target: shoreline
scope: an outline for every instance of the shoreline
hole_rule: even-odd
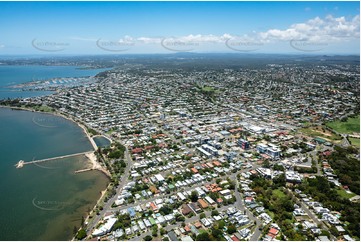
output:
[[[76,121],[71,117],[68,117],[61,113],[54,111],[56,112],[46,112],[35,110],[30,108],[16,107],[0,105],[0,108],[6,108],[14,110],[24,111],[35,112],[44,114],[48,114],[56,116],[61,117],[76,124],[77,126],[81,128],[87,137],[93,148],[94,149],[92,153],[85,155],[87,158],[88,162],[93,170],[97,170],[104,174],[107,178],[108,180],[108,184],[106,188],[104,190],[100,191],[100,196],[96,201],[94,206],[92,210],[86,213],[86,217],[85,221],[88,221],[92,211],[99,205],[107,191],[110,185],[111,173],[98,162],[95,153],[96,152],[98,147],[93,139],[87,131],[86,126]],[[101,135],[98,136],[102,136],[106,138],[111,142],[113,142],[111,139],[105,136]],[[74,241],[75,235],[70,239]]]
[[[85,155],[92,166],[94,171],[95,170],[99,170],[109,178],[111,178],[111,175],[109,171],[105,168],[98,162],[94,152],[98,150],[98,147],[95,142],[91,136],[88,132],[86,126],[78,122],[71,117],[69,117],[61,113],[57,112],[46,112],[35,110],[30,108],[16,107],[0,105],[0,108],[8,108],[14,110],[27,111],[40,113],[44,114],[48,114],[56,116],[61,117],[76,124],[77,126],[81,128],[87,137],[93,148],[93,151],[92,156]],[[103,135],[95,135],[94,137],[100,136],[104,137],[110,141],[110,142],[114,142],[111,139]]]

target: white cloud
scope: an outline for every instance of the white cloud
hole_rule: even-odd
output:
[[[329,15],[323,19],[317,17],[308,21],[304,23],[299,23],[291,25],[288,29],[281,30],[279,29],[271,29],[265,32],[259,33],[259,37],[266,42],[274,40],[289,40],[300,39],[310,41],[338,41],[347,40],[353,38],[360,38],[360,19],[358,15],[348,21],[345,17],[334,17]]]
[[[176,49],[185,48],[184,49],[202,46],[221,44],[244,50],[255,49],[267,43],[287,42],[298,41],[307,41],[307,43],[341,43],[350,40],[356,40],[360,38],[360,16],[358,15],[351,18],[347,18],[343,16],[339,17],[335,17],[329,15],[323,18],[317,17],[308,20],[304,22],[292,24],[288,28],[282,29],[275,28],[260,32],[254,31],[248,34],[238,35],[226,33],[220,35],[206,34],[192,34],[180,36],[160,36],[150,37],[148,36],[134,37],[126,35],[118,40],[112,42],[123,44],[129,44],[141,46],[144,45],[161,45]],[[105,38],[94,38],[72,37],[73,40],[90,41],[96,42],[100,40],[107,42]],[[310,11],[310,8],[306,8],[305,11]]]
[[[162,38],[154,37],[140,37],[136,39],[138,40],[137,41],[141,43],[148,44],[160,44],[162,40]]]

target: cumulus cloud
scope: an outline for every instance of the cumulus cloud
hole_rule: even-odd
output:
[[[324,18],[316,17],[305,22],[293,24],[288,29],[270,29],[264,32],[254,32],[250,35],[233,35],[226,33],[222,35],[214,35],[210,34],[206,35],[198,34],[192,34],[184,36],[156,38],[148,37],[140,37],[136,39],[138,42],[147,44],[149,43],[158,44],[164,41],[177,41],[187,43],[223,43],[228,40],[232,40],[245,41],[259,43],[267,43],[279,41],[303,40],[313,42],[319,42],[342,41],[360,37],[360,19],[359,14],[351,19],[347,19],[344,17],[334,17],[330,14]]]
[[[318,17],[311,19],[304,23],[299,23],[291,25],[289,28],[283,30],[279,29],[271,29],[267,31],[259,33],[260,39],[266,42],[277,40],[295,40],[293,39],[312,41],[317,42],[328,41],[338,41],[347,40],[353,38],[360,38],[360,19],[359,14],[348,21],[345,17],[334,17],[329,15],[323,19]]]
[[[130,43],[138,45],[157,44],[182,45],[221,44],[246,46],[255,45],[259,46],[268,43],[274,43],[278,41],[294,41],[296,40],[321,43],[340,42],[360,38],[360,16],[358,15],[351,18],[347,18],[343,16],[339,17],[333,17],[331,14],[323,18],[317,17],[308,20],[302,23],[296,23],[291,25],[285,29],[272,29],[262,32],[258,32],[254,31],[248,34],[237,35],[226,33],[221,35],[205,34],[192,34],[181,36],[162,36],[152,37],[148,36],[134,37],[127,35],[115,41],[124,44],[130,44]],[[85,41],[99,41],[100,39],[106,41],[102,38],[91,38],[73,37],[70,39]],[[310,11],[310,8],[306,8],[305,11]]]

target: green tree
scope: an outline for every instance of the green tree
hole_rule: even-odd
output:
[[[225,225],[225,222],[223,220],[219,220],[221,221],[218,221],[218,227],[219,229],[223,229]]]
[[[151,241],[152,240],[152,236],[148,235],[143,238],[145,241]]]
[[[211,213],[212,216],[218,216],[219,214],[220,213],[216,210],[213,210]]]
[[[152,235],[153,237],[157,237],[158,235],[158,229],[155,225],[155,227],[153,227],[152,231]]]
[[[196,202],[198,199],[198,192],[196,191],[192,191],[190,197],[190,198],[192,202]]]
[[[76,239],[80,240],[84,239],[87,235],[85,230],[84,229],[80,229],[76,236]]]
[[[199,234],[198,234],[196,238],[196,241],[210,241],[211,239],[208,233],[207,232],[203,232]]]
[[[220,239],[222,236],[222,231],[219,229],[213,228],[212,231],[212,236],[217,239]]]
[[[227,228],[227,232],[230,234],[232,234],[236,232],[237,231],[235,226],[233,225],[229,225]]]
[[[164,228],[160,228],[160,234],[163,235],[167,232],[166,231]]]

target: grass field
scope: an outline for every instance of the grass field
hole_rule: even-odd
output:
[[[356,146],[356,147],[360,148],[360,139],[356,138],[349,138],[351,137],[348,138],[352,145]]]
[[[346,122],[336,121],[327,123],[326,125],[331,128],[340,133],[346,133],[351,134],[354,132],[359,133],[360,131],[360,115],[356,116],[358,117],[352,118],[348,118]]]
[[[277,190],[273,190],[272,193],[273,195],[277,196],[278,199],[280,199],[287,196],[286,195],[286,194],[281,191],[281,190],[275,189]]]
[[[202,89],[202,91],[207,92],[212,92],[216,90],[212,87],[208,86],[204,86]]]
[[[329,140],[341,140],[342,138],[340,135],[334,134],[330,132],[325,129],[324,128],[325,132],[322,131],[322,128],[314,126],[313,127],[303,128],[299,130],[306,135],[313,137],[318,137],[323,138]]]
[[[337,192],[341,197],[349,199],[350,198],[355,196],[357,194],[352,193],[348,193],[343,189],[338,189]]]

